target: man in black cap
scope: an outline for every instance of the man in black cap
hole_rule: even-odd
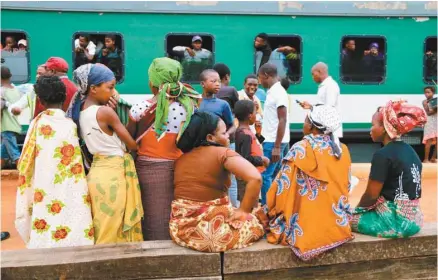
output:
[[[192,38],[192,42],[191,47],[177,46],[174,47],[173,50],[174,53],[179,54],[185,59],[188,60],[199,59],[197,60],[203,59],[207,59],[211,58],[212,55],[210,51],[206,49],[202,48],[202,45],[203,41],[201,36],[197,35]]]
[[[209,50],[202,48],[203,41],[201,36],[197,35],[192,37],[192,42],[191,47],[177,46],[172,49],[173,53],[177,56],[181,58],[181,62],[184,70],[184,72],[182,80],[187,81],[195,81],[199,79],[199,74],[204,70],[212,67],[212,54]]]

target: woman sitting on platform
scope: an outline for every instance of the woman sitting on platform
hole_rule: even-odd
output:
[[[351,224],[353,230],[360,233],[379,237],[394,238],[411,236],[419,232],[423,221],[423,217],[420,207],[422,162],[412,147],[399,139],[401,135],[407,133],[417,126],[424,125],[427,118],[423,109],[401,102],[390,102],[384,107],[379,109],[374,115],[372,120],[371,137],[374,142],[381,142],[384,146],[373,155],[367,188],[356,209]]]
[[[348,199],[350,184],[350,173],[351,161],[348,148],[332,133],[341,126],[339,115],[333,107],[322,105],[315,105],[308,115],[303,126],[304,138],[293,146],[283,161],[280,171],[267,194],[267,204],[264,208],[264,213],[258,213],[260,218],[267,229],[267,241],[270,243],[290,246],[293,252],[301,259],[306,261],[328,250],[336,247],[353,239],[349,224],[350,212],[350,206]]]
[[[174,193],[175,199],[171,206],[170,232],[172,239],[179,245],[203,252],[219,252],[246,247],[261,238],[264,234],[263,228],[255,216],[251,214],[252,207],[257,199],[261,188],[261,175],[253,165],[229,148],[229,139],[225,123],[218,117],[206,112],[198,112],[193,115],[189,125],[178,143],[178,147],[185,153],[175,163]],[[230,184],[230,177],[231,173],[246,182],[246,192],[239,209],[233,208],[227,195]]]

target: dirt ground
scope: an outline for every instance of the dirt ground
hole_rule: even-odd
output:
[[[16,180],[7,179],[5,180],[1,180],[1,231],[10,231],[11,237],[8,239],[1,242],[1,250],[8,250],[25,249],[25,246],[14,227],[15,212],[16,184],[17,186]],[[423,177],[423,183],[421,205],[425,218],[425,222],[437,222],[437,178],[436,173],[432,176],[428,175]],[[365,170],[353,171],[353,174],[360,179],[360,184],[354,189],[350,199],[351,206],[356,206],[366,187],[367,180],[366,179],[368,175],[366,170],[370,170],[366,167]]]

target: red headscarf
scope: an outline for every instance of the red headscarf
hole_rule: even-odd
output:
[[[402,135],[409,132],[418,126],[423,127],[427,120],[426,112],[422,108],[412,105],[408,104],[404,101],[389,101],[385,107],[380,108],[379,112],[382,116],[384,126],[387,133],[391,139],[398,138]]]

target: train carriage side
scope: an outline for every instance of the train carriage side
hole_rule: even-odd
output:
[[[370,126],[370,119],[377,107],[390,99],[405,99],[414,104],[421,105],[423,88],[427,83],[424,78],[424,64],[427,41],[436,50],[436,17],[419,18],[394,16],[386,17],[305,15],[288,16],[252,14],[202,14],[95,12],[2,9],[2,43],[7,32],[24,32],[28,41],[29,81],[34,83],[36,67],[50,56],[62,56],[72,65],[73,61],[73,40],[78,33],[101,34],[112,33],[118,35],[123,54],[123,77],[117,85],[117,89],[125,99],[131,102],[145,98],[145,94],[149,92],[148,85],[147,68],[153,58],[167,55],[171,44],[178,44],[178,37],[186,40],[197,34],[205,38],[215,62],[225,62],[232,71],[232,85],[239,89],[243,86],[244,77],[255,71],[254,39],[257,34],[263,32],[274,38],[286,37],[299,52],[300,64],[299,78],[292,83],[288,91],[290,95],[290,125],[296,140],[299,136],[305,113],[295,102],[296,99],[314,101],[317,86],[312,79],[310,69],[317,61],[323,61],[328,64],[330,73],[339,84],[341,89],[341,97],[342,117],[345,134],[344,142],[351,143],[350,148],[366,154],[377,146],[369,146],[370,139],[364,140],[368,148],[364,148],[358,139],[363,137]],[[370,82],[366,81],[352,82],[341,76],[341,52],[347,38],[354,38],[358,49],[366,52],[371,42],[377,41],[384,56],[384,72],[381,80]],[[421,135],[417,133],[412,141],[417,141]],[[199,85],[194,82],[195,88],[200,89]]]

